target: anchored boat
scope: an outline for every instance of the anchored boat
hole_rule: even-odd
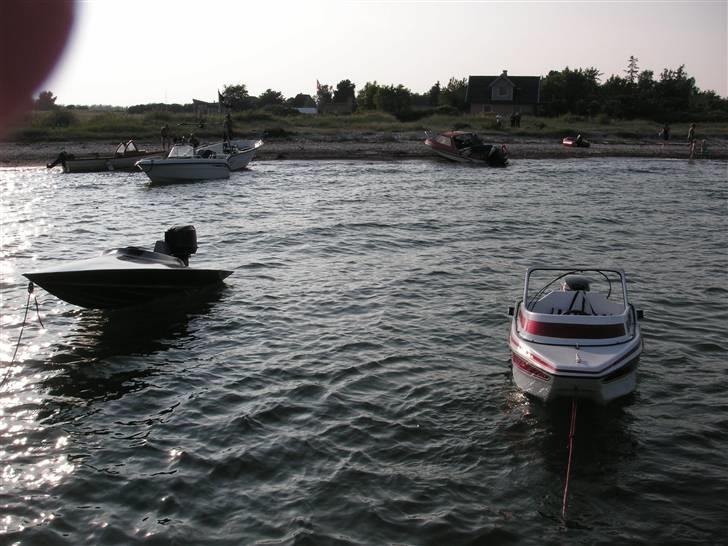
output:
[[[80,307],[106,309],[125,307],[172,295],[184,295],[208,286],[220,284],[232,271],[194,268],[188,266],[189,257],[197,251],[197,240],[194,226],[177,226],[166,231],[164,241],[157,241],[154,252],[133,246],[108,250],[100,256],[88,259],[68,262],[50,268],[23,274],[28,279],[62,300]]]
[[[630,393],[636,388],[636,374],[643,343],[639,322],[643,314],[628,301],[625,273],[620,269],[531,267],[526,273],[523,296],[508,312],[513,316],[510,332],[510,344],[513,378],[516,386],[528,394],[545,401],[561,397],[589,399],[603,404]]]
[[[136,162],[136,166],[147,174],[153,184],[169,184],[204,180],[229,178],[230,170],[226,155],[218,157],[212,150],[202,156],[197,154],[195,147],[186,143],[180,143],[173,146],[166,158],[154,159],[143,159]]]

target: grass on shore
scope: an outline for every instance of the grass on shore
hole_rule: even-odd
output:
[[[297,134],[311,136],[362,135],[384,133],[422,132],[427,129],[438,131],[453,129],[471,130],[484,134],[555,138],[580,133],[590,138],[597,136],[627,139],[655,139],[662,126],[654,122],[643,120],[614,120],[603,117],[593,119],[570,115],[554,118],[523,116],[520,128],[510,128],[508,118],[503,119],[504,127],[497,129],[494,114],[448,116],[434,115],[416,121],[400,122],[394,116],[380,112],[360,112],[350,115],[298,116],[277,116],[265,111],[252,111],[233,114],[234,130],[236,134],[270,139],[291,137]],[[205,116],[202,127],[194,114],[175,114],[164,112],[140,114],[59,109],[51,112],[33,112],[27,115],[22,125],[9,134],[8,140],[29,143],[47,141],[106,141],[115,142],[132,138],[143,140],[157,140],[162,124],[168,124],[171,134],[181,136],[194,131],[200,139],[215,139],[222,136],[223,115],[219,114]],[[698,135],[709,138],[728,138],[728,123],[722,122],[698,123]],[[681,138],[687,135],[689,123],[679,123],[671,126],[673,138]]]

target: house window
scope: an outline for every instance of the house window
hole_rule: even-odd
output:
[[[498,96],[501,98],[507,97],[508,93],[508,88],[505,86],[497,86]]]

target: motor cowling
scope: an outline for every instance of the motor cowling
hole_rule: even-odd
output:
[[[196,253],[198,248],[197,243],[196,230],[194,226],[190,225],[184,226],[175,226],[169,229],[165,233],[165,237],[164,241],[171,255],[176,257],[183,261],[185,265],[188,265],[189,256]]]

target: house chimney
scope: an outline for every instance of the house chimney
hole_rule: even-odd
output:
[[[504,69],[502,73],[503,78],[504,77],[507,77],[508,73],[507,75],[507,70]]]

